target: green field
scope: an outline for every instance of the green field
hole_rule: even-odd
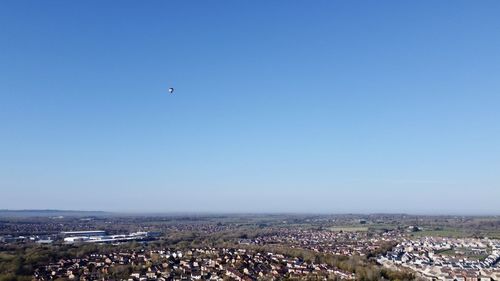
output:
[[[339,231],[346,232],[364,232],[368,231],[368,227],[354,226],[336,226],[334,227],[330,227],[329,230],[336,232],[341,232]]]
[[[436,254],[448,256],[461,257],[465,257],[472,260],[484,260],[488,255],[489,254],[479,253],[475,253],[471,252],[466,248],[459,248],[455,249],[449,249],[438,251],[437,250]]]

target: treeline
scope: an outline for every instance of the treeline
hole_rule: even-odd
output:
[[[195,231],[188,231],[170,232],[165,240],[159,242],[169,247],[183,248],[196,247],[220,247],[226,245],[232,244],[239,239],[252,239],[261,236],[277,234],[278,232],[272,229],[264,228],[241,227],[240,229],[236,230],[221,231],[214,233],[206,233]],[[152,244],[159,243],[157,242],[152,242]]]
[[[113,246],[107,245],[87,244],[78,246],[64,245],[54,245],[50,246],[38,245],[17,245],[0,245],[0,281],[25,281],[32,280],[33,274],[36,267],[59,261],[61,259],[65,259],[75,257],[82,257],[91,253],[99,252],[100,253],[108,253],[112,251]]]

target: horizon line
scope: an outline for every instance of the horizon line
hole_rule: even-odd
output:
[[[98,213],[114,215],[142,215],[140,216],[149,215],[153,216],[168,215],[190,215],[195,216],[204,215],[215,216],[222,215],[233,216],[242,215],[246,216],[251,215],[301,215],[312,216],[345,215],[365,216],[380,215],[392,215],[415,216],[465,216],[472,217],[491,216],[493,217],[500,216],[500,214],[488,213],[459,213],[451,212],[447,213],[445,212],[439,213],[421,212],[423,213],[415,212],[310,212],[288,211],[249,212],[243,211],[244,212],[230,211],[122,211],[118,210],[114,211],[92,210],[52,209],[0,209],[0,212],[61,212],[78,213]]]

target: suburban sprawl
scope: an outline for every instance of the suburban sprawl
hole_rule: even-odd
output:
[[[398,215],[156,215],[133,216],[108,214],[55,214],[48,215],[8,216],[4,214],[0,219],[0,280],[124,280],[135,281],[170,280],[459,280],[500,280],[500,217],[422,216]]]

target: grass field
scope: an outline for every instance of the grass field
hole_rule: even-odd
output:
[[[473,234],[463,231],[455,229],[443,229],[441,230],[426,230],[415,232],[412,233],[413,236],[420,237],[426,236],[443,237],[451,237],[456,238],[467,237]]]
[[[489,254],[479,253],[474,253],[467,250],[469,249],[463,248],[459,248],[457,249],[449,249],[438,251],[437,250],[436,254],[448,256],[463,257],[465,257],[472,260],[484,260],[488,255]]]
[[[375,224],[370,224],[367,226],[371,229],[376,230],[386,230],[384,229],[391,230],[396,228],[399,226],[392,224],[382,224],[379,223]]]
[[[341,232],[339,231],[346,232],[364,232],[368,231],[368,227],[354,226],[335,226],[328,229],[335,232]]]

